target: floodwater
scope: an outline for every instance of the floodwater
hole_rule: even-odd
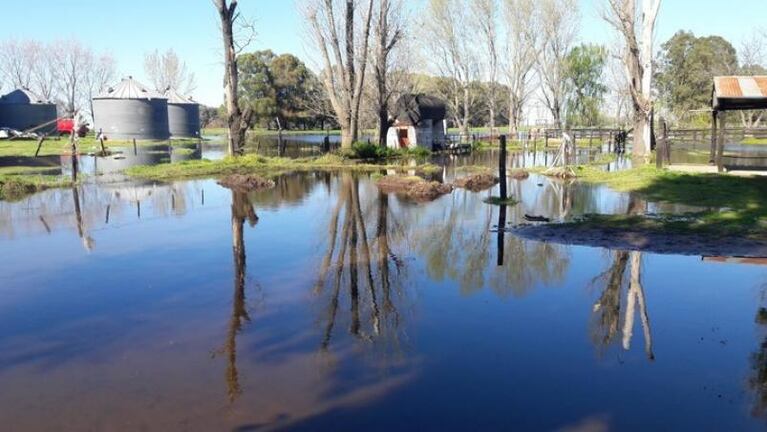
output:
[[[693,256],[675,256],[540,243],[495,230],[505,209],[507,224],[521,223],[526,213],[565,221],[585,213],[684,211],[676,206],[644,202],[602,187],[559,182],[536,176],[509,182],[509,190],[521,203],[507,208],[484,205],[482,199],[499,191],[471,192],[460,190],[429,203],[415,203],[395,194],[380,193],[367,173],[296,173],[279,177],[275,189],[247,194],[229,191],[208,180],[152,184],[99,175],[77,188],[45,191],[18,202],[0,202],[0,426],[12,431],[196,430],[589,430],[763,430],[767,421],[767,268]],[[440,158],[444,169],[435,176],[444,182],[465,174],[459,166],[496,163],[493,153]],[[510,165],[540,164],[540,153],[510,154]]]

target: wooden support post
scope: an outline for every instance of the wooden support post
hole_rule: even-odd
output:
[[[99,135],[99,139],[102,156],[106,155],[106,149],[104,143],[104,139],[102,135]]]
[[[34,157],[38,157],[40,151],[43,143],[47,136],[46,134],[42,134],[38,142],[38,144]]]
[[[723,172],[723,167],[722,162],[724,145],[726,137],[726,116],[724,111],[718,114],[719,120],[719,136],[717,140],[717,144],[716,155],[715,159],[718,172]]]
[[[546,149],[548,148],[549,144],[548,145],[549,139],[549,137],[548,130],[544,130],[544,144]]]
[[[661,129],[660,139],[659,139],[657,148],[656,149],[656,168],[660,169],[664,166],[664,162],[668,162],[666,159],[668,154],[666,146],[667,146],[667,136],[666,125],[665,120],[661,117],[659,120],[659,125]]]
[[[715,155],[718,136],[717,129],[717,125],[719,116],[717,111],[712,111],[711,128],[711,140],[710,157],[709,164],[713,164],[715,161]]]
[[[589,130],[589,150],[591,150],[593,141],[593,130]],[[576,143],[577,145],[577,141],[576,139]]]
[[[134,155],[137,155],[137,145],[135,137],[132,141],[133,145],[134,153]]]
[[[506,135],[501,135],[500,138],[499,166],[500,194],[501,200],[505,201],[507,199],[506,164]]]

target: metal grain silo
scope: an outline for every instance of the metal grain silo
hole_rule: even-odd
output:
[[[127,140],[131,139],[146,140],[166,140],[170,137],[168,122],[168,102],[165,96],[146,87],[132,78],[128,77],[98,96],[93,98],[94,126],[97,133],[100,129],[109,138],[115,140]]]
[[[196,138],[200,136],[200,115],[199,104],[190,97],[184,96],[174,89],[170,88],[166,90],[165,95],[168,99],[168,116],[170,135],[174,138]]]
[[[39,134],[47,134],[54,133],[56,129],[57,110],[56,105],[40,97],[27,89],[15,89],[7,94],[0,97],[0,127],[5,127],[21,131],[26,131],[31,130]],[[46,126],[37,128],[42,125]]]

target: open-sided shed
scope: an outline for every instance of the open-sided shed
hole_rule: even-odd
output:
[[[719,171],[723,170],[724,137],[726,112],[733,111],[767,109],[767,76],[716,76],[714,80],[712,99],[712,135],[710,160],[716,163]]]

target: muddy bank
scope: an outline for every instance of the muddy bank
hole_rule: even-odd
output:
[[[247,192],[256,190],[273,188],[275,185],[274,181],[254,175],[238,174],[234,174],[225,177],[218,181],[221,186],[238,191]]]
[[[580,226],[576,224],[541,224],[537,225],[524,225],[508,228],[506,230],[526,239],[546,242],[634,251],[642,251],[661,254],[749,257],[767,257],[767,242],[738,237],[716,236],[699,233],[677,233],[646,229],[625,229],[603,228],[592,226]]]
[[[399,193],[404,195],[411,199],[418,201],[431,201],[441,196],[452,192],[453,186],[449,184],[445,184],[434,181],[427,181],[422,178],[413,176],[384,176],[376,181],[376,185],[384,192],[389,193]]]

